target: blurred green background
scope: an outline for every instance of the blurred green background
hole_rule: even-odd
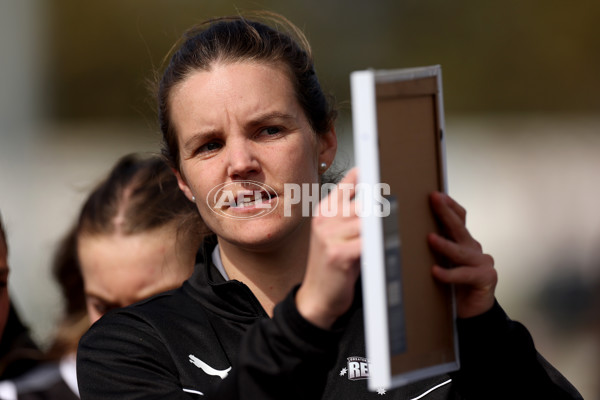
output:
[[[230,3],[224,1],[182,0],[167,2],[163,0],[111,0],[99,2],[80,2],[72,0],[52,0],[46,2],[47,18],[46,54],[47,58],[46,94],[51,100],[44,110],[50,118],[65,119],[141,118],[148,110],[145,80],[153,69],[161,67],[163,58],[183,29],[212,16],[224,15],[252,9],[268,9],[282,13],[305,30],[314,48],[318,72],[325,85],[342,101],[349,100],[348,75],[352,70],[441,64],[444,70],[447,113],[516,112],[594,112],[600,108],[600,99],[596,90],[600,85],[600,36],[598,27],[600,4],[596,1],[563,2],[559,1],[422,1],[379,0],[375,1],[241,1]]]
[[[540,350],[589,399],[600,399],[598,372],[600,368],[600,210],[600,95],[600,1],[450,1],[432,0],[319,1],[113,0],[86,2],[71,0],[9,0],[0,2],[0,208],[9,234],[11,274],[9,287],[15,304],[42,344],[51,337],[55,320],[61,313],[61,300],[48,272],[56,244],[72,222],[87,193],[121,155],[132,151],[157,152],[159,136],[148,82],[162,69],[165,56],[185,29],[210,17],[261,9],[280,12],[305,31],[313,46],[317,71],[326,90],[334,93],[342,109],[338,129],[341,140],[340,165],[352,165],[349,72],[365,68],[388,69],[438,64],[442,65],[446,119],[449,192],[469,210],[468,228],[494,258],[499,272],[498,299],[510,316],[527,324]]]

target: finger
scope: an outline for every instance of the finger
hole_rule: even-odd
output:
[[[493,258],[489,255],[483,253],[480,244],[473,239],[469,244],[460,244],[447,239],[436,234],[433,233],[428,236],[428,241],[431,247],[435,252],[449,260],[452,263],[456,265],[474,266],[487,265],[494,265]]]
[[[345,270],[353,268],[356,266],[361,254],[361,240],[359,236],[355,238],[336,243],[335,245],[327,246],[321,256],[321,261],[323,261],[331,268]]]
[[[344,177],[340,182],[341,183],[349,183],[356,184],[358,180],[358,169],[359,168],[355,167],[348,171]]]
[[[355,238],[360,236],[361,226],[361,220],[356,216],[353,218],[348,218],[338,219],[335,223],[331,223],[328,218],[313,218],[313,228],[314,234],[319,236],[324,241],[335,239],[340,241]]]
[[[436,192],[431,195],[431,204],[434,212],[443,226],[448,236],[458,242],[468,242],[473,240],[465,225],[466,221],[466,211],[448,196],[440,192]]]
[[[497,282],[497,271],[493,268],[477,268],[461,267],[454,269],[445,269],[435,265],[432,270],[433,276],[439,281],[443,283],[456,285],[456,297],[457,301],[456,306],[457,316],[460,318],[467,318],[482,314],[487,311],[493,306],[495,299],[494,293]]]
[[[339,230],[344,238],[351,239],[360,237],[361,227],[361,219],[357,217],[352,219],[345,219],[343,223],[339,225]]]
[[[445,203],[457,214],[463,223],[463,224],[466,223],[466,215],[467,213],[466,209],[457,202],[450,196],[446,194],[443,194]]]
[[[347,240],[342,244],[340,246],[341,252],[353,259],[360,257],[361,253],[361,238],[358,236]]]
[[[321,210],[326,212],[322,215],[333,216],[352,216],[356,214],[353,201],[356,195],[357,172],[357,168],[352,168],[346,175],[329,193],[320,203]],[[323,207],[327,207],[326,211]]]
[[[351,200],[355,198],[356,194],[356,185],[358,181],[358,169],[355,167],[350,170],[338,184],[335,189],[338,199],[338,203]]]
[[[459,267],[449,269],[435,265],[431,271],[435,278],[444,283],[470,286],[474,288],[489,290],[495,287],[497,280],[497,272],[493,267],[481,268]]]

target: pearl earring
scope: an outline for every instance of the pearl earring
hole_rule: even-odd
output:
[[[322,162],[319,167],[320,167],[320,170],[324,172],[327,168],[327,164],[324,162]]]
[[[192,196],[192,202],[196,202],[196,197],[194,196]]]

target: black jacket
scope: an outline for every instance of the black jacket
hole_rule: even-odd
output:
[[[193,276],[178,289],[154,297],[138,304],[109,313],[91,328],[80,342],[77,365],[80,394],[83,400],[100,399],[249,399],[256,400],[279,399],[504,399],[564,399],[581,398],[577,392],[559,373],[537,354],[527,330],[520,324],[509,320],[498,304],[486,314],[459,322],[461,368],[459,372],[414,383],[385,393],[369,392],[365,379],[350,380],[348,370],[349,357],[365,357],[362,308],[359,300],[331,331],[322,330],[305,321],[295,307],[294,292],[275,308],[273,319],[269,318],[249,288],[239,281],[225,281],[210,261],[211,248],[207,247],[204,253],[210,255],[197,265]]]
[[[43,354],[30,336],[28,327],[24,325],[12,303],[11,302],[5,330],[0,335],[0,380],[12,379],[23,374],[37,366],[43,358]]]

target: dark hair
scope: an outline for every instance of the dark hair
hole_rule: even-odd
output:
[[[64,301],[64,314],[58,325],[52,341],[46,352],[46,360],[58,360],[65,354],[76,351],[78,341],[90,325],[87,313],[83,277],[80,269],[77,252],[77,225],[74,225],[62,239],[55,252],[52,267],[52,273],[55,280],[59,285]]]
[[[65,235],[59,244],[54,255],[52,266],[52,273],[54,278],[59,284],[65,303],[65,311],[68,315],[80,312],[86,312],[84,283],[79,264],[77,250],[77,227],[75,226]]]
[[[200,70],[208,71],[214,63],[222,62],[227,63],[239,61],[259,61],[276,64],[280,63],[285,66],[295,89],[297,99],[315,133],[322,134],[331,129],[337,115],[333,102],[324,93],[316,75],[310,46],[304,34],[284,17],[271,13],[263,12],[255,15],[263,20],[267,20],[281,28],[277,29],[257,21],[249,20],[242,16],[225,17],[209,20],[187,31],[182,38],[180,46],[173,55],[160,80],[157,93],[159,122],[163,138],[163,154],[175,169],[179,170],[180,164],[177,137],[170,117],[170,94],[175,86],[187,78],[192,72]]]
[[[106,179],[95,188],[84,204],[78,219],[76,232],[77,236],[85,235],[121,233],[127,235],[148,231],[174,222],[179,234],[185,235],[185,239],[200,243],[203,235],[204,224],[194,204],[188,200],[178,186],[176,177],[171,169],[161,157],[156,156],[144,158],[134,153],[121,158],[111,171]]]

